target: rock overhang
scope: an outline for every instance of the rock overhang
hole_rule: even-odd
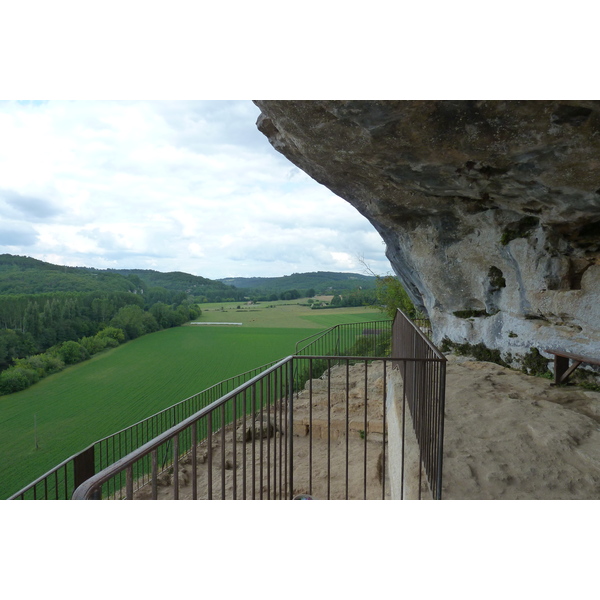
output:
[[[386,243],[388,259],[414,301],[431,318],[436,342],[479,343],[517,356],[534,348],[556,347],[584,354],[597,353],[600,346],[600,311],[596,303],[600,286],[600,101],[255,101],[261,112],[257,125],[278,151],[337,195],[347,200],[373,224]]]

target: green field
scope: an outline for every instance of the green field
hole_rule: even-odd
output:
[[[242,326],[187,326],[169,329],[142,337],[44,379],[25,391],[0,397],[0,498],[6,498],[63,460],[94,442],[153,414],[222,380],[294,353],[295,343],[317,331],[337,324],[382,319],[381,313],[362,308],[346,308],[331,310],[316,310],[284,303],[268,303],[237,309],[238,303],[202,306],[203,312],[200,322],[243,322]]]
[[[226,303],[201,304],[202,316],[196,321],[203,322],[241,322],[244,328],[249,327],[255,328],[259,327],[310,328],[325,329],[340,323],[356,322],[386,319],[381,313],[376,311],[371,307],[359,307],[328,309],[312,309],[297,302],[278,301],[247,305],[233,302]]]

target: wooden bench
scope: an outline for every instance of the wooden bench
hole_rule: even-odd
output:
[[[596,359],[582,356],[567,352],[555,350],[546,350],[547,353],[554,355],[554,385],[566,383],[571,374],[583,363],[591,364],[600,366],[600,359]],[[568,365],[570,360],[574,361],[572,365]]]

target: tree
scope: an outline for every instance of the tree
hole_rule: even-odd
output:
[[[141,307],[137,305],[129,305],[121,308],[113,318],[109,325],[123,330],[127,339],[134,339],[148,333],[159,330],[159,326],[154,316],[143,311]]]
[[[370,275],[376,277],[376,292],[377,302],[380,310],[390,318],[394,319],[398,309],[401,309],[411,319],[421,316],[416,309],[408,294],[397,277],[390,275],[382,276],[375,274],[362,257],[358,257],[359,261]]]
[[[280,299],[283,300],[290,300],[297,299],[301,297],[300,293],[296,289],[292,289],[281,293],[280,295]]]
[[[416,314],[415,308],[407,293],[397,278],[393,276],[389,275],[387,276],[377,276],[376,287],[379,309],[392,319],[395,317],[398,308],[404,312],[411,318],[415,318]]]

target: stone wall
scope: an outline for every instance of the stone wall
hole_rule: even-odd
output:
[[[406,407],[406,416],[404,421],[403,391],[402,378],[399,371],[392,371],[389,377],[388,392],[386,400],[386,412],[388,427],[388,449],[390,458],[388,464],[391,493],[391,500],[405,500],[432,499],[431,489],[428,484],[425,472],[419,460],[420,454],[417,440],[410,411]]]

